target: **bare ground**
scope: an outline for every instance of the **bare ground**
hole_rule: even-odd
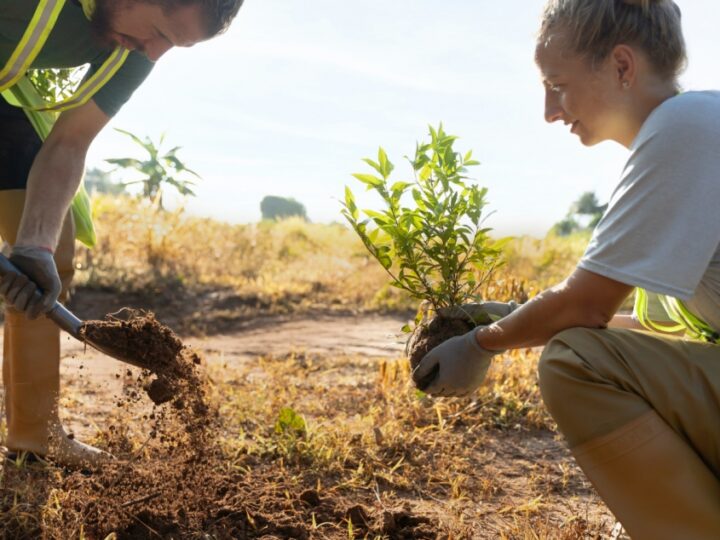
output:
[[[392,500],[418,516],[426,516],[432,523],[463,522],[466,534],[441,535],[445,527],[437,525],[438,538],[609,538],[614,520],[575,465],[557,434],[547,430],[511,428],[487,431],[470,466],[477,476],[464,479],[464,486],[452,501],[413,492],[394,491]],[[335,384],[356,385],[375,378],[381,360],[403,356],[403,343],[397,331],[407,320],[401,316],[316,314],[297,318],[287,315],[248,319],[234,323],[232,333],[217,333],[209,337],[189,337],[185,342],[203,353],[210,367],[240,369],[250,381],[254,375],[262,379],[261,357],[284,358],[289,356],[314,358],[318,387]],[[81,439],[90,439],[116,407],[116,398],[122,391],[124,366],[65,336],[62,366],[63,413],[67,427]],[[467,407],[446,423],[454,433],[473,428],[472,422],[465,422],[464,412],[478,414],[479,404],[468,403]],[[360,498],[369,512],[381,512],[387,501],[383,494],[368,493]],[[438,471],[438,482],[452,482],[451,478],[443,478],[444,471]],[[267,538],[294,538],[291,533]],[[308,400],[323,399],[309,395]]]

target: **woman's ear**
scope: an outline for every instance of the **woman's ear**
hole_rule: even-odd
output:
[[[617,45],[612,51],[610,56],[617,79],[617,83],[623,88],[628,88],[634,84],[637,76],[637,60],[636,53],[633,48],[627,45]]]

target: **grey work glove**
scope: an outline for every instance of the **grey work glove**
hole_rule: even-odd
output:
[[[23,312],[27,318],[34,319],[52,309],[62,290],[62,286],[52,252],[44,248],[32,246],[14,246],[8,259],[23,273],[8,273],[0,279],[0,293],[8,304],[18,311]],[[34,293],[39,290],[42,297],[37,297]]]
[[[471,303],[453,307],[440,309],[437,314],[447,318],[470,318],[478,325],[486,325],[496,321],[507,316],[520,306],[514,300],[506,303],[498,302]]]
[[[463,397],[469,395],[481,385],[487,373],[493,356],[502,351],[489,351],[481,347],[475,338],[477,328],[463,335],[454,337],[440,344],[425,355],[412,374],[413,379],[420,390],[435,396],[450,397]],[[433,379],[431,375],[435,370],[437,373]]]
[[[479,346],[475,337],[476,329],[463,335],[454,337],[442,343],[427,353],[412,373],[412,377],[418,389],[432,395],[448,397],[460,397],[468,395],[478,388],[483,381],[488,370],[492,357],[500,351],[488,351]],[[507,316],[520,306],[515,301],[505,303],[499,302],[471,303],[439,310],[438,315],[448,318],[472,319],[477,325],[487,325]]]

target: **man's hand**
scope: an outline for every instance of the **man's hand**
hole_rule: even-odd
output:
[[[31,246],[15,246],[12,250],[9,260],[23,273],[8,273],[0,279],[0,293],[13,308],[24,313],[28,319],[35,319],[41,314],[50,311],[57,300],[62,289],[61,283],[54,260],[52,252],[46,248]],[[34,292],[40,289],[41,297],[36,296]]]
[[[442,343],[427,353],[412,373],[413,380],[420,390],[432,395],[447,397],[460,397],[467,396],[480,386],[486,376],[492,357],[500,351],[489,351],[481,348],[476,339],[476,328],[463,335],[454,337]],[[437,373],[433,379],[433,372]]]

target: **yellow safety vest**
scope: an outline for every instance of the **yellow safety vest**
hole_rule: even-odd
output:
[[[646,290],[637,287],[636,292],[634,310],[642,326],[649,330],[658,332],[667,333],[683,332],[690,337],[711,343],[720,343],[720,334],[708,324],[692,313],[681,300],[665,295],[659,295],[660,301],[667,315],[676,324],[664,324],[651,320],[648,314],[648,294]]]
[[[0,92],[13,86],[22,78],[42,49],[57,21],[66,0],[40,0],[33,16],[24,34],[10,58],[0,72]],[[47,103],[36,107],[24,107],[39,111],[51,111],[60,112],[83,105],[88,102],[97,91],[110,80],[123,64],[130,52],[127,48],[117,47],[99,69],[79,87],[73,96],[56,104]],[[93,13],[95,0],[81,0],[84,13],[89,19]]]

